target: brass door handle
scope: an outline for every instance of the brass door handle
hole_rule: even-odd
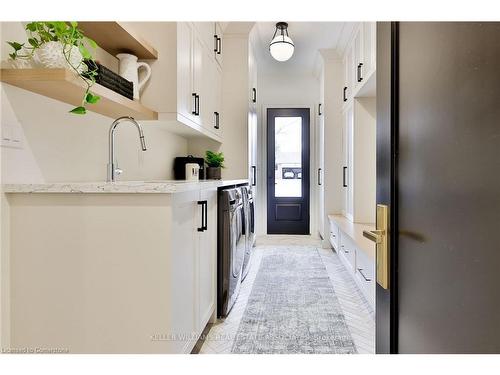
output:
[[[378,244],[382,243],[383,237],[383,236],[385,233],[385,231],[381,230],[363,230],[363,236],[376,243],[377,244]]]
[[[376,230],[363,230],[363,236],[376,243],[376,279],[378,284],[385,289],[389,289],[390,285],[390,258],[389,235],[389,209],[387,205],[377,204],[376,211]]]

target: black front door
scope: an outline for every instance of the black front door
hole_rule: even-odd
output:
[[[377,285],[377,353],[500,353],[500,301],[498,287],[500,256],[497,234],[500,227],[500,93],[500,23],[447,22],[433,23],[379,23],[377,31],[377,202],[390,205],[390,281],[388,290]]]
[[[310,128],[310,110],[306,108],[273,108],[267,110],[267,234],[309,234],[309,190]]]

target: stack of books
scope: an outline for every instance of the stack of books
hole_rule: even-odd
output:
[[[95,77],[96,83],[97,83],[120,94],[121,95],[133,100],[133,83],[129,81],[105,67],[97,62],[89,60],[86,60],[85,63],[90,70],[97,70],[97,76]]]

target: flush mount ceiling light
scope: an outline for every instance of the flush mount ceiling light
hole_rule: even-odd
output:
[[[287,32],[288,24],[285,22],[278,22],[276,25],[276,29],[271,42],[269,48],[271,54],[274,59],[281,62],[286,61],[291,58],[294,52],[294,44],[292,40],[288,35],[288,30]]]

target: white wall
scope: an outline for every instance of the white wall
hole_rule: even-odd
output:
[[[258,217],[263,218],[259,222],[257,229],[258,234],[267,234],[267,174],[266,176],[267,166],[266,133],[267,131],[266,108],[280,107],[311,107],[310,120],[310,138],[311,142],[310,157],[311,179],[310,184],[311,188],[310,205],[311,233],[317,233],[316,212],[316,196],[315,192],[316,174],[314,173],[315,159],[314,135],[317,103],[318,103],[320,90],[319,83],[312,74],[307,73],[295,75],[292,78],[289,73],[280,74],[279,70],[267,71],[259,66],[258,75],[258,91],[257,95],[258,103],[258,117],[261,122],[258,146],[258,151],[260,166],[258,176],[259,191],[262,192],[257,203],[257,211]]]

